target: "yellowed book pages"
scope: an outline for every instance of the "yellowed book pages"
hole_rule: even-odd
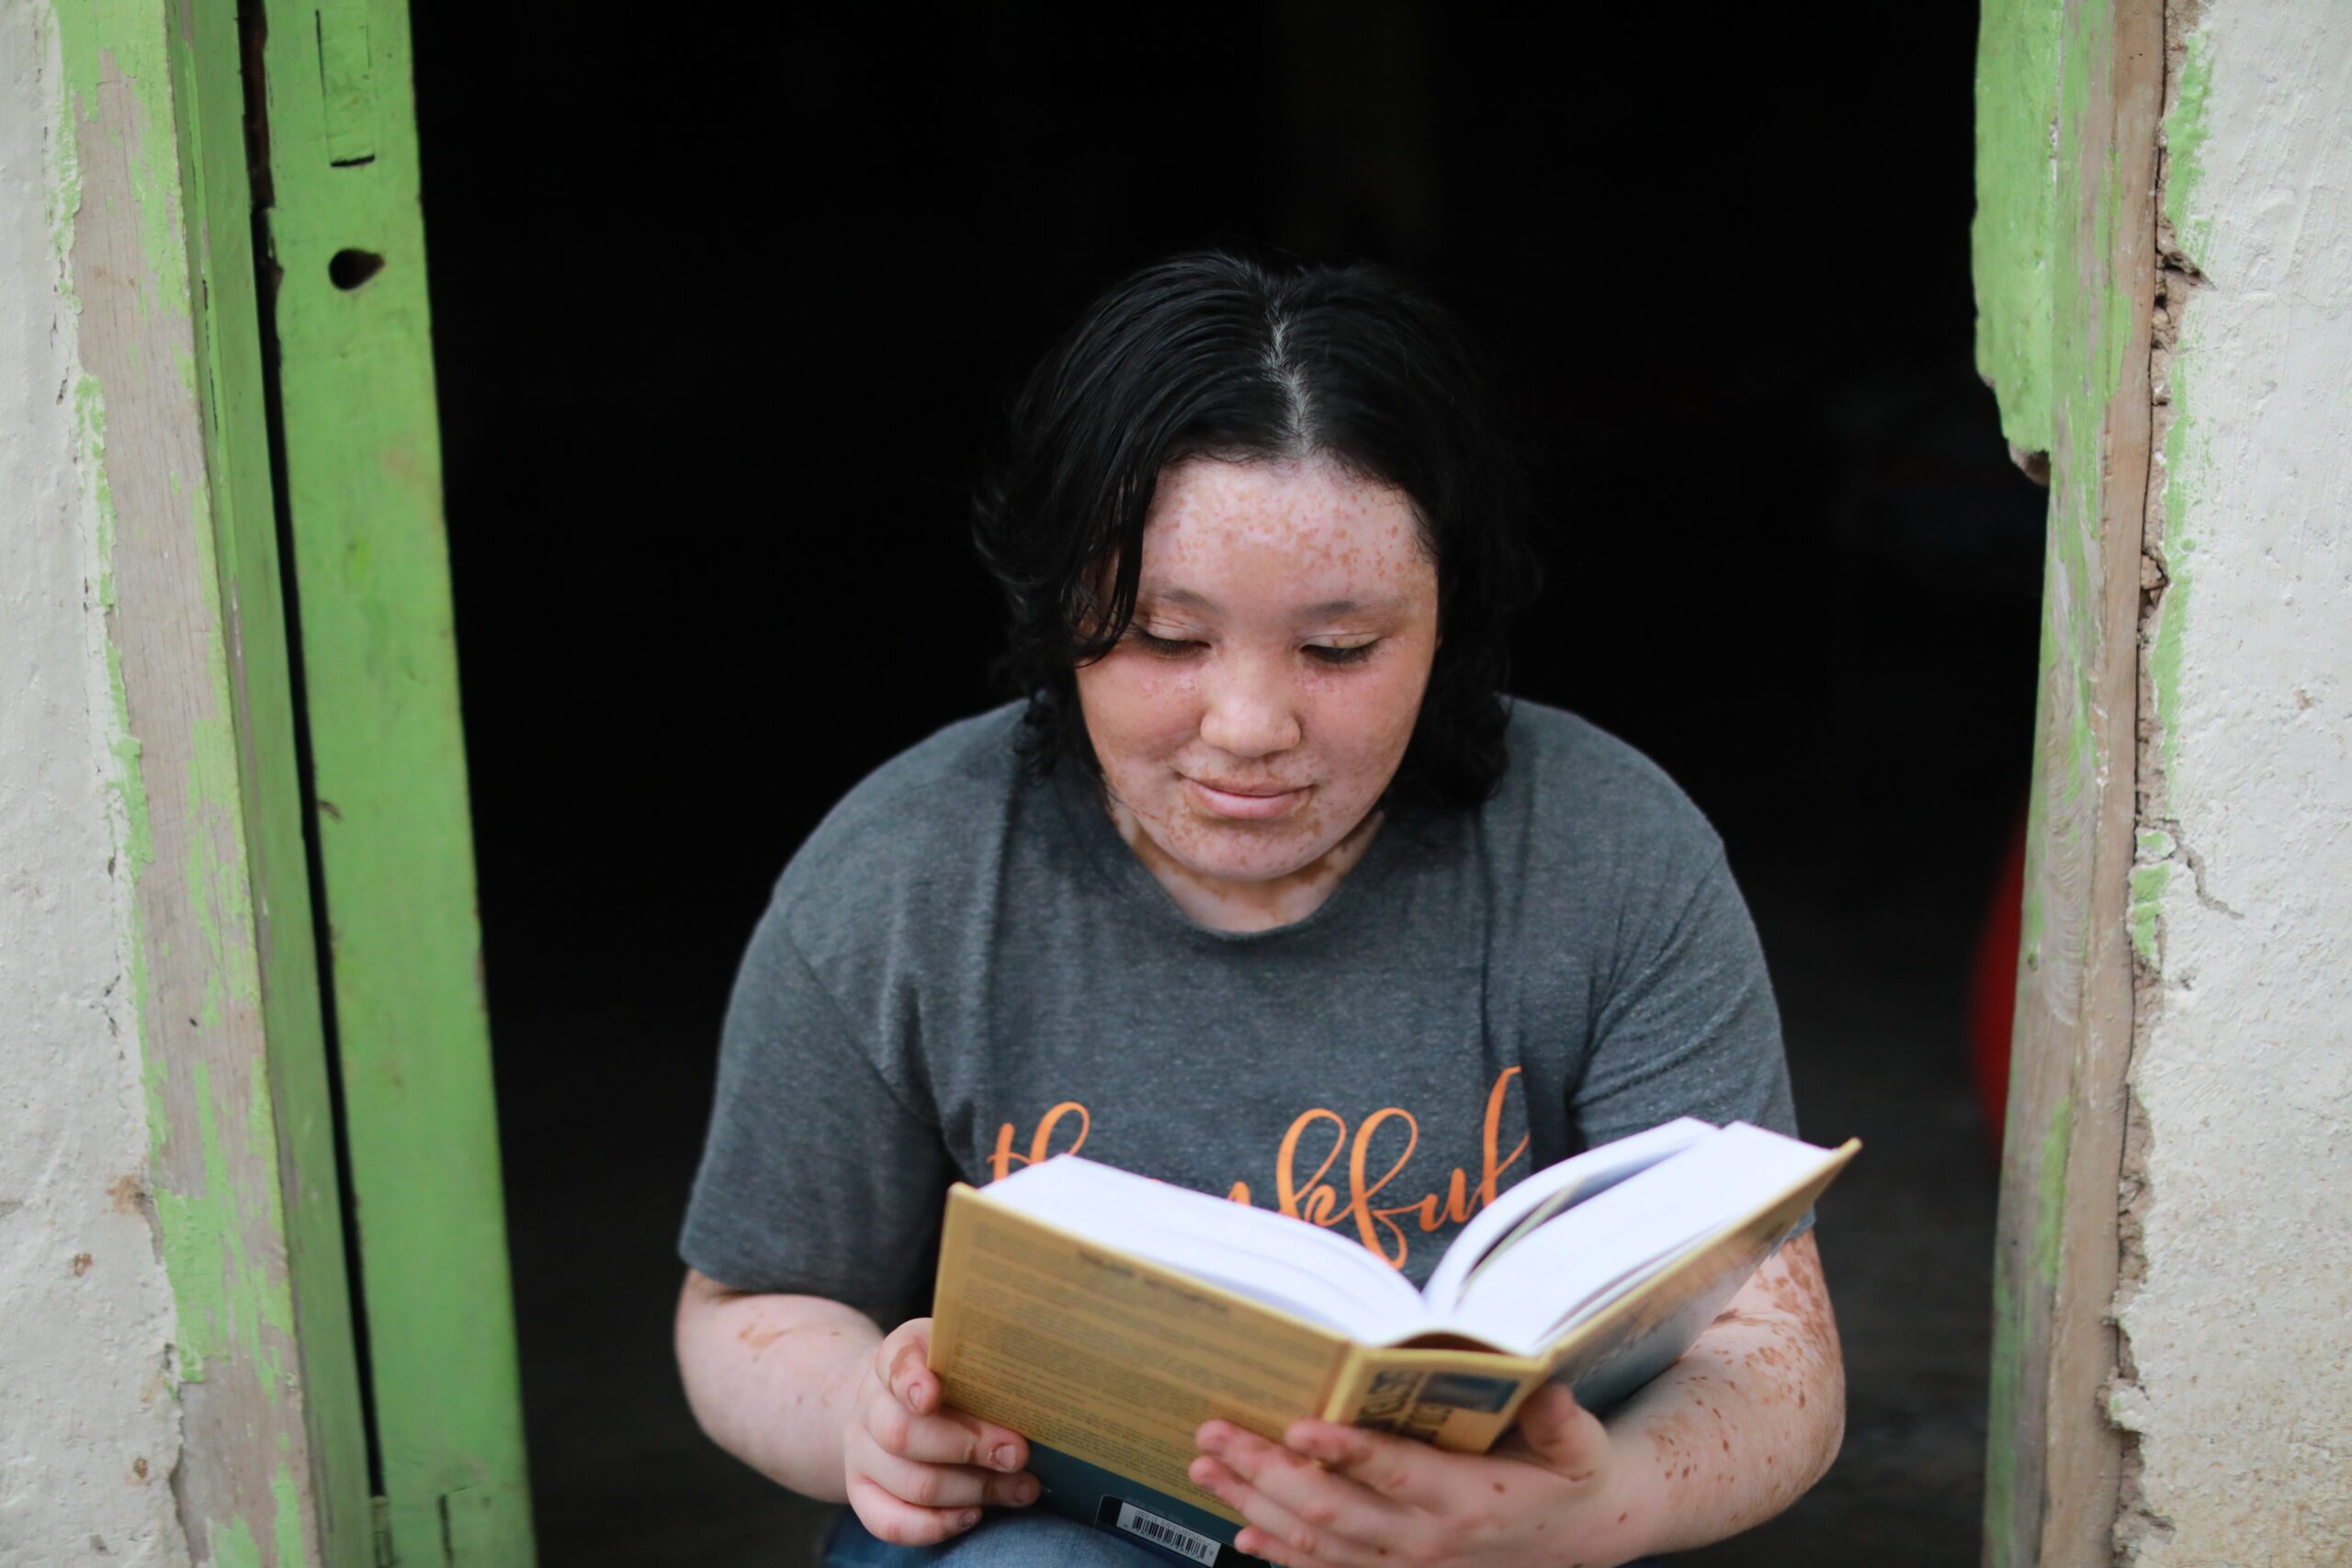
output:
[[[1220,1417],[1277,1441],[1289,1423],[1318,1410],[1350,1346],[1342,1336],[1170,1269],[1102,1248],[992,1202],[986,1194],[958,1183],[949,1194],[940,1260],[931,1358],[950,1404],[1237,1522],[1239,1516],[1187,1477],[1200,1423]]]

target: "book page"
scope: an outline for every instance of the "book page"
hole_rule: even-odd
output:
[[[1635,1276],[1625,1288],[1561,1336],[1544,1355],[1553,1379],[1568,1383],[1585,1407],[1604,1414],[1677,1360],[1788,1234],[1860,1145],[1851,1139],[1817,1169],[1793,1186],[1771,1194],[1758,1208],[1696,1240],[1680,1253]]]
[[[935,1300],[931,1365],[942,1379],[947,1404],[1009,1427],[1025,1438],[1138,1481],[1231,1520],[1234,1512],[1187,1477],[1199,1423],[1218,1416],[1278,1441],[1288,1423],[1318,1411],[1348,1344],[1340,1336],[1142,1259],[1108,1251],[958,1185],[950,1192]]]
[[[1422,1293],[1433,1319],[1441,1319],[1451,1314],[1477,1275],[1540,1225],[1576,1204],[1713,1134],[1718,1130],[1700,1119],[1685,1117],[1592,1149],[1533,1173],[1505,1191],[1464,1226],[1432,1272]]]
[[[1395,1267],[1354,1241],[1296,1219],[1151,1179],[1065,1154],[1024,1169],[989,1187],[988,1199],[1058,1228],[1239,1292],[1360,1340],[1405,1337],[1430,1325],[1421,1295]]]
[[[1783,1192],[1843,1161],[1829,1151],[1742,1123],[1734,1123],[1680,1154],[1627,1179],[1543,1225],[1480,1273],[1476,1288],[1467,1290],[1447,1326],[1507,1349],[1533,1354],[1551,1342],[1563,1325],[1703,1235],[1768,1206]]]

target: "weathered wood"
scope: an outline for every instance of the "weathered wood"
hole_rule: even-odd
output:
[[[2068,0],[2054,8],[2055,144],[2011,148],[2022,169],[2052,167],[2048,387],[1997,386],[2004,403],[2048,409],[2052,480],[2027,888],[1996,1263],[1996,1320],[1984,1560],[1995,1568],[2086,1568],[2109,1562],[2123,1444],[2103,1403],[2118,1354],[2111,1314],[2118,1270],[2119,1190],[2132,1023],[2133,974],[2126,921],[2133,844],[2141,553],[2150,454],[2150,318],[2155,291],[2154,149],[2162,91],[2162,0]],[[2003,25],[2047,26],[2028,6],[2008,8]],[[1980,299],[1997,309],[2004,293],[1980,280]],[[2034,355],[2018,352],[2008,364],[2032,371]]]
[[[361,1395],[312,910],[285,596],[271,468],[240,32],[233,6],[174,6],[167,20],[195,278],[197,366],[213,502],[223,637],[235,722],[241,805],[248,833],[260,998],[266,1028],[293,1324],[312,1461],[308,1488],[323,1561],[336,1568],[372,1568],[368,1434]]]
[[[277,571],[233,17],[154,1],[58,7],[73,151],[68,264],[87,380],[74,392],[97,481],[105,606],[118,717],[129,738],[117,774],[128,831],[119,864],[132,885],[130,949],[153,1147],[148,1180],[175,1309],[183,1450],[173,1481],[180,1520],[198,1561],[251,1564],[364,1563],[366,1463],[345,1277]]]
[[[385,1529],[401,1563],[526,1565],[532,1550],[444,524],[405,0],[325,0],[260,7],[271,199],[264,217],[277,282],[272,313],[278,353],[280,429],[345,1122],[356,1209]]]

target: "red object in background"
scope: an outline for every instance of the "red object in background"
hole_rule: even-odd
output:
[[[2021,931],[2028,817],[2020,810],[1986,910],[1972,975],[1970,992],[1970,1042],[1973,1071],[1981,1108],[1996,1150],[2003,1136]]]

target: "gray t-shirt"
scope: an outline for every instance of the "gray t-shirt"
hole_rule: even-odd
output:
[[[1247,935],[1206,930],[1183,915],[1119,836],[1089,780],[1070,767],[1031,782],[1015,766],[1016,705],[953,725],[877,770],[838,805],[790,862],[744,956],[725,1024],[715,1111],[680,1244],[686,1263],[726,1286],[840,1298],[889,1324],[925,1309],[945,1188],[958,1179],[981,1186],[1032,1160],[1069,1150],[1166,1181],[1284,1211],[1362,1240],[1421,1281],[1465,1217],[1534,1168],[1682,1114],[1796,1131],[1775,1008],[1757,938],[1714,834],[1690,801],[1645,758],[1570,714],[1520,701],[1508,731],[1510,765],[1496,797],[1468,813],[1391,818],[1323,906],[1300,922]]]

